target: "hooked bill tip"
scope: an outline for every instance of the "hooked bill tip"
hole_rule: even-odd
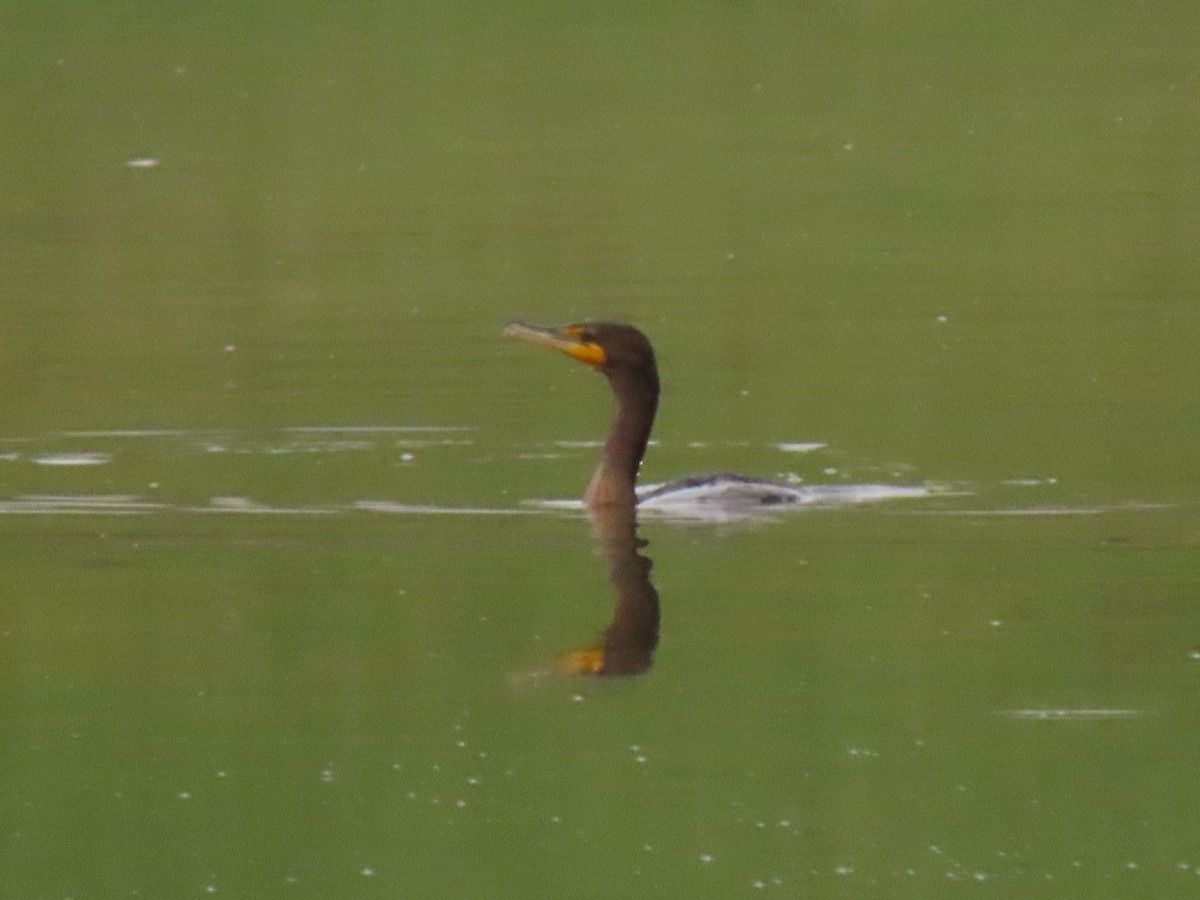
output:
[[[522,331],[527,330],[528,326],[520,320],[516,319],[505,320],[503,324],[501,333],[503,337],[509,338],[518,336]]]

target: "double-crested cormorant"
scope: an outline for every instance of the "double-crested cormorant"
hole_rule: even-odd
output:
[[[633,506],[639,502],[636,481],[658,406],[659,381],[654,351],[644,333],[629,325],[607,322],[589,322],[554,328],[539,327],[512,321],[504,327],[504,336],[555,349],[592,366],[608,379],[617,402],[617,410],[598,465],[584,496],[588,507]],[[733,475],[698,477],[662,486],[640,497],[641,503],[660,503],[676,493],[691,503],[762,507],[806,501],[803,495],[791,485]]]
[[[653,348],[646,336],[632,326],[603,322],[568,325],[560,328],[542,328],[515,322],[506,325],[503,335],[561,351],[591,366],[606,376],[617,401],[617,411],[598,466],[586,491],[585,500],[589,506],[632,506],[636,504],[635,484],[657,409],[659,393],[659,381]]]
[[[599,464],[587,490],[586,501],[598,552],[609,561],[609,576],[616,598],[613,618],[599,642],[572,651],[559,658],[560,669],[571,674],[603,677],[636,675],[649,670],[659,638],[659,596],[650,579],[652,563],[641,551],[646,545],[637,535],[636,479],[657,409],[659,385],[653,349],[643,333],[630,326],[606,323],[572,325],[555,329],[512,323],[505,327],[504,335],[562,351],[607,375],[619,406]]]

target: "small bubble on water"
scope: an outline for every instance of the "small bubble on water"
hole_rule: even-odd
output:
[[[707,853],[703,853],[698,856],[700,861],[707,864],[712,862],[714,858],[712,854]]]

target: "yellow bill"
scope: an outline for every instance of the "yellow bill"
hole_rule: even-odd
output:
[[[514,321],[506,324],[502,332],[504,337],[511,338],[562,352],[576,359],[596,367],[603,365],[606,360],[605,352],[599,344],[583,339],[587,326],[583,325],[572,325],[559,328],[549,328],[530,325]]]

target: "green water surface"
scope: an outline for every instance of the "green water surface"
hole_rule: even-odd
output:
[[[1200,452],[1200,180],[1200,7],[1190,4],[737,3],[580,5],[35,3],[16,0],[0,15],[0,897],[942,897],[1193,897],[1200,888]],[[794,512],[752,524],[640,523],[662,608],[661,641],[646,675],[604,681],[555,672],[560,654],[593,642],[614,614],[606,567],[580,514],[523,502],[581,495],[609,412],[603,380],[568,360],[499,339],[500,324],[514,314],[551,323],[607,316],[638,323],[656,342],[665,392],[646,479],[728,469],[816,484],[928,486],[930,497]]]

